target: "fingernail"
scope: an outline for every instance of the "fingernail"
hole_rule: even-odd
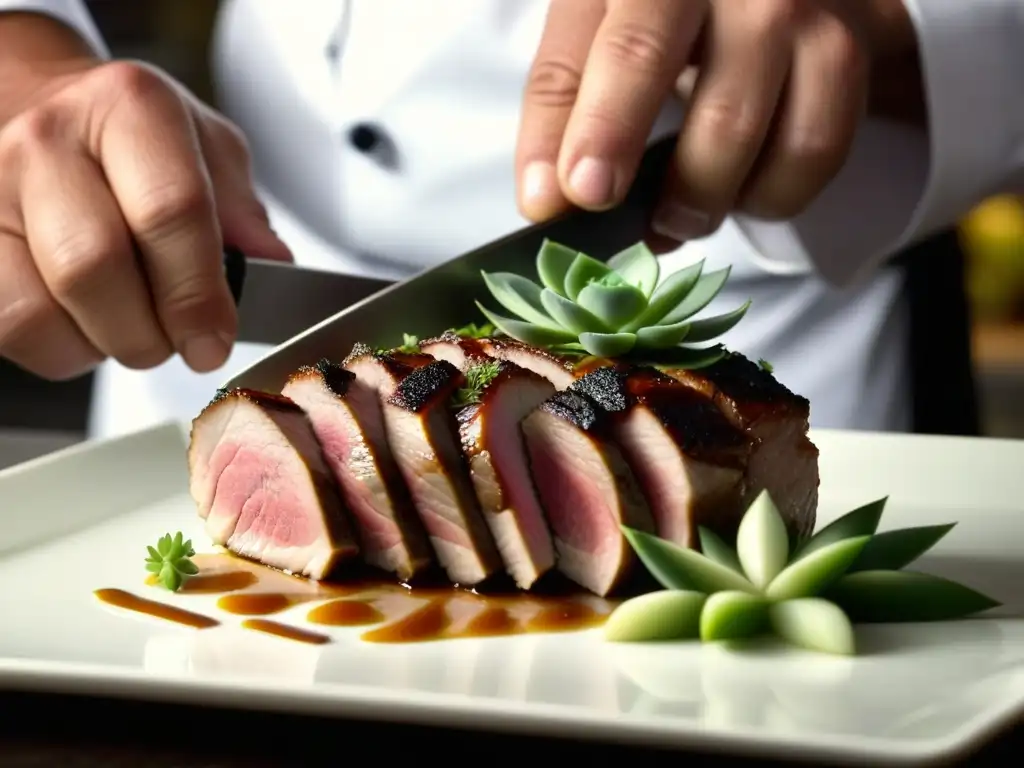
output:
[[[182,355],[189,367],[198,372],[208,372],[216,369],[225,363],[230,352],[232,342],[226,335],[218,334],[206,334],[186,340],[182,349]]]
[[[531,161],[524,169],[522,180],[522,193],[524,206],[531,210],[546,209],[560,197],[561,193],[558,182],[556,168],[552,163],[543,161]]]
[[[711,220],[709,215],[701,211],[670,201],[661,203],[656,209],[650,226],[657,234],[677,241],[681,243],[693,239],[703,237],[709,234]]]
[[[578,161],[569,174],[568,180],[577,202],[582,205],[595,207],[607,205],[613,202],[615,189],[615,179],[614,170],[609,162],[592,157],[584,157]]]

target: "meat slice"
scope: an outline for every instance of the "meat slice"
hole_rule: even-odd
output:
[[[521,421],[556,392],[550,382],[538,375],[505,361],[480,362],[478,357],[476,365],[469,363],[467,379],[487,377],[474,403],[462,407],[457,416],[463,451],[469,462],[471,478],[484,516],[507,570],[519,587],[529,589],[538,578],[555,566],[555,550],[544,512],[531,475],[521,430]]]
[[[550,381],[559,390],[564,390],[576,380],[575,363],[572,359],[554,354],[546,350],[511,339],[503,337],[493,337],[474,341],[475,345],[490,357],[511,362],[521,367],[534,372]]]
[[[619,526],[625,525],[650,533],[655,532],[650,510],[632,472],[611,437],[607,415],[596,403],[582,393],[562,391],[551,397],[525,419],[522,425],[533,477],[554,536],[559,570],[575,582],[601,596],[609,594],[627,575],[635,559]]]
[[[320,580],[328,576],[337,566],[360,552],[344,507],[309,421],[299,406],[286,397],[242,389],[220,392],[193,422],[188,453],[191,493],[212,540],[237,554],[289,572]]]
[[[439,336],[420,342],[419,349],[424,354],[429,355],[435,359],[445,360],[460,370],[465,370],[468,364],[491,358],[481,340],[465,336],[461,336],[454,331],[448,331]]]
[[[801,537],[810,535],[815,525],[819,483],[818,450],[808,437],[810,404],[808,400],[793,393],[776,379],[769,370],[736,353],[731,353],[715,364],[699,370],[672,370],[667,373],[711,399],[731,422],[748,433],[753,440],[753,449],[747,467],[747,484],[745,504],[749,504],[762,490],[767,489],[793,533]]]
[[[282,392],[305,411],[321,446],[328,466],[332,471],[358,531],[363,559],[371,565],[396,574],[402,580],[410,580],[432,563],[432,550],[386,439],[381,407],[376,391],[340,365],[323,360],[315,366],[301,368],[289,379]]]
[[[734,537],[744,508],[745,472],[752,443],[746,433],[732,424],[711,401],[699,393],[651,367],[606,366],[586,374],[571,385],[570,391],[582,392],[611,414],[612,432],[626,459],[641,484],[652,512],[657,535],[685,547],[698,548],[697,526],[706,526],[729,539]]]
[[[454,583],[468,586],[480,583],[501,568],[501,560],[478,506],[466,463],[459,449],[458,430],[449,401],[464,381],[461,372],[449,363],[423,355],[401,363],[389,354],[376,354],[364,347],[358,347],[347,359],[345,367],[377,391],[381,403],[386,434],[393,454],[439,562]]]

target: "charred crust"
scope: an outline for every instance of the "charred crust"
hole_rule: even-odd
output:
[[[313,366],[303,366],[290,378],[295,379],[304,377],[320,379],[330,392],[339,397],[345,396],[356,377],[352,372],[326,358],[322,358]]]
[[[353,345],[351,350],[341,364],[346,367],[350,364],[362,358],[375,356],[374,350],[363,342],[358,342]]]
[[[540,406],[539,410],[569,422],[585,432],[595,432],[601,429],[602,423],[601,417],[606,412],[592,400],[584,394],[568,390],[564,390],[555,394]]]
[[[597,369],[585,374],[570,385],[568,390],[585,395],[606,411],[613,413],[625,412],[631,404],[627,388],[628,372],[619,368],[610,366]]]
[[[387,403],[408,411],[418,413],[426,410],[439,401],[447,401],[464,382],[464,376],[457,368],[446,361],[437,360],[414,370],[402,379]]]
[[[809,410],[809,400],[794,393],[776,379],[772,373],[740,354],[733,352],[706,368],[693,372],[708,379],[722,394],[739,403],[753,403],[777,405],[787,404],[801,410]]]
[[[207,409],[221,402],[236,399],[245,400],[265,409],[273,409],[287,412],[304,413],[300,407],[293,401],[285,396],[246,388],[238,388],[230,390],[218,390],[217,394],[207,407]]]

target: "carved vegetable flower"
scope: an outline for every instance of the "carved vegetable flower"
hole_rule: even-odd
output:
[[[708,350],[685,346],[713,340],[735,326],[746,312],[750,302],[727,314],[699,320],[690,319],[709,304],[720,291],[729,277],[730,268],[703,274],[703,260],[674,273],[659,283],[660,269],[658,260],[642,242],[622,251],[604,263],[562,245],[545,240],[537,255],[537,269],[541,284],[512,273],[482,273],[493,298],[519,319],[499,315],[476,303],[490,322],[506,335],[529,344],[608,358],[639,354],[651,361],[666,359],[676,364],[714,362],[725,352],[719,348]]]
[[[791,550],[786,527],[766,490],[751,504],[739,526],[735,550],[708,529],[699,529],[703,554],[629,528],[622,528],[629,542],[650,573],[666,589],[628,600],[611,614],[605,628],[606,638],[615,642],[698,638],[704,641],[743,639],[771,631],[794,645],[828,653],[849,654],[856,652],[852,622],[912,622],[945,620],[963,617],[999,605],[996,601],[969,588],[936,576],[900,570],[936,544],[954,525],[931,526],[875,533],[887,499],[882,499],[848,513]]]

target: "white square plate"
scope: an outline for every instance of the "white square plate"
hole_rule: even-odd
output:
[[[711,748],[776,757],[926,763],[974,747],[1024,710],[1024,442],[916,437],[818,431],[812,436],[821,449],[821,524],[860,504],[888,494],[890,500],[881,529],[959,521],[959,525],[921,564],[922,569],[961,580],[1005,603],[985,619],[926,625],[879,626],[857,629],[862,654],[849,660],[784,649],[739,653],[695,644],[617,645],[604,643],[599,631],[403,645],[371,645],[358,639],[359,630],[332,630],[333,644],[313,647],[241,630],[238,618],[220,613],[221,627],[200,631],[116,611],[93,597],[94,588],[116,587],[140,593],[146,545],[166,531],[182,530],[200,544],[206,540],[187,491],[184,428],[172,424],[111,442],[78,446],[0,473],[0,686],[323,714],[345,715],[687,748]],[[206,597],[164,594],[165,601],[194,607]],[[299,624],[300,613],[279,617]],[[201,610],[215,612],[212,596]]]

